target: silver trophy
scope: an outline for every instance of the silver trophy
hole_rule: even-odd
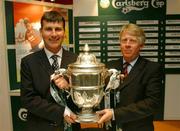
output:
[[[77,117],[77,122],[82,123],[92,122],[96,122],[100,119],[99,118],[93,110],[93,108],[98,106],[104,96],[106,96],[107,97],[110,92],[111,89],[114,89],[118,87],[120,83],[120,72],[114,69],[110,69],[108,70],[105,66],[105,64],[97,62],[95,55],[94,55],[88,51],[90,50],[88,46],[89,45],[85,45],[83,51],[78,57],[76,62],[68,65],[68,69],[59,69],[59,70],[54,73],[56,73],[67,76],[69,79],[70,91],[69,93],[72,98],[73,102],[81,109],[81,111],[77,113],[78,119]],[[105,85],[105,80],[108,76],[109,77],[109,81],[107,85]],[[110,101],[108,102],[109,101],[105,102],[106,107],[108,107]]]

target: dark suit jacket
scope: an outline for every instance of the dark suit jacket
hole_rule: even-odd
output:
[[[120,90],[120,98],[119,102],[114,109],[115,119],[116,124],[121,124],[123,131],[152,131],[154,130],[153,123],[153,115],[158,108],[159,108],[162,98],[162,76],[161,67],[158,63],[152,62],[143,58],[140,56],[134,66],[131,70],[129,74],[118,88],[116,92]],[[115,68],[119,70],[122,70],[123,60],[121,57],[120,59],[111,61],[107,65],[108,68]]]
[[[57,131],[58,129],[63,130],[63,119],[64,107],[57,104],[52,97],[50,93],[50,75],[53,74],[53,70],[51,66],[45,53],[44,49],[29,55],[23,58],[21,62],[21,96],[22,104],[27,110],[28,108],[27,126],[27,130],[25,131]],[[61,68],[66,68],[67,70],[67,65],[76,61],[77,55],[71,52],[69,52],[63,49]],[[72,105],[71,103],[71,107],[73,107]]]

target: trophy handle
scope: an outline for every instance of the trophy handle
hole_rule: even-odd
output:
[[[68,79],[69,77],[67,69],[63,68],[59,68],[61,69],[55,71],[55,74],[59,74],[61,76],[66,76]],[[68,96],[67,97],[68,99],[71,95],[71,88],[70,91],[66,90],[63,91],[67,92]]]
[[[54,72],[55,75],[60,74],[58,75],[63,76],[67,74],[67,70],[65,68],[61,68],[57,70]]]
[[[119,87],[120,83],[120,77],[121,71],[119,71],[115,69],[109,69],[108,72],[110,75],[110,79],[105,90],[105,94],[110,93],[111,88],[112,89],[117,89],[115,88]]]
[[[67,98],[70,96],[70,91],[64,89],[60,89],[60,91],[57,90],[54,84],[54,82],[52,82],[53,79],[55,75],[64,76],[62,77],[67,76],[68,78],[68,74],[66,69],[62,68],[61,68],[57,70],[51,75],[50,90],[50,92],[55,101],[59,104],[60,102],[62,106],[63,105],[67,105],[64,103],[66,103],[62,97],[63,97],[63,93],[64,91],[67,92],[68,95]],[[62,93],[57,93],[60,92]]]
[[[51,76],[51,82],[53,80],[55,75],[63,76],[67,76],[67,72],[66,69],[62,68],[59,69],[54,71],[54,72]]]

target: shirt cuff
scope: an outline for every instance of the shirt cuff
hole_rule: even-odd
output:
[[[114,109],[111,109],[113,116],[112,115],[112,120],[115,120]]]
[[[64,114],[64,118],[66,116],[70,116],[71,112],[71,111],[66,105],[65,107]]]

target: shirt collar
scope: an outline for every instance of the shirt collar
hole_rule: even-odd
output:
[[[49,59],[50,59],[52,55],[58,55],[61,59],[62,57],[62,52],[63,52],[62,48],[55,54],[50,51],[45,47],[44,48],[45,52],[48,58]]]
[[[129,63],[132,67],[134,66],[136,62],[139,57],[138,55],[138,57]],[[126,62],[124,58],[123,59],[123,64]]]

